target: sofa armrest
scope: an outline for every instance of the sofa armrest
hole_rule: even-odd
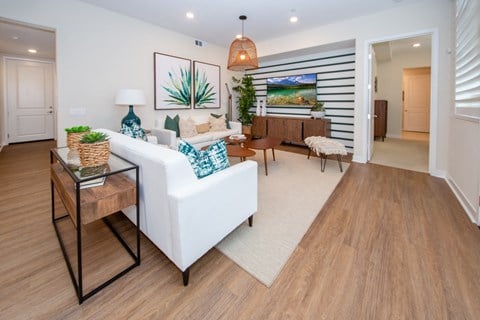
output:
[[[163,144],[169,146],[175,146],[177,145],[176,140],[176,132],[172,130],[161,128],[155,128],[151,129],[151,135],[157,136],[157,140],[158,144]]]
[[[174,260],[178,267],[183,271],[257,211],[258,202],[257,197],[258,193],[257,188],[257,165],[255,161],[247,160],[199,180],[195,183],[185,184],[169,192],[169,205],[172,223],[171,228],[175,259]]]

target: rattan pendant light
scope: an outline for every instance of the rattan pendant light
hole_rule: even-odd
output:
[[[256,48],[255,43],[250,39],[244,36],[244,21],[248,18],[244,15],[242,15],[238,18],[242,21],[242,37],[239,39],[235,39],[230,46],[228,62],[227,69],[234,71],[243,71],[249,69],[254,69],[258,68],[258,60]]]

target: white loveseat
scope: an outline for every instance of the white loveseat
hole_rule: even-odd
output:
[[[110,135],[111,152],[139,165],[140,205],[140,230],[182,271],[184,285],[188,284],[190,266],[238,226],[248,219],[251,224],[253,215],[257,210],[257,162],[247,161],[239,163],[201,179],[197,178],[186,156],[174,150],[123,135],[106,129],[97,129]],[[134,224],[136,223],[135,206],[122,210]],[[134,178],[133,171],[130,176]]]
[[[198,149],[211,144],[216,140],[236,134],[241,134],[242,126],[240,122],[233,121],[229,121],[230,129],[219,131],[209,131],[204,133],[200,133],[192,137],[184,138],[176,137],[175,131],[164,128],[164,121],[155,121],[155,128],[151,129],[151,134],[157,137],[158,143],[166,145],[176,149],[179,140],[182,139],[193,145],[197,149]],[[196,124],[208,123],[209,114],[198,114],[200,115],[190,116]]]

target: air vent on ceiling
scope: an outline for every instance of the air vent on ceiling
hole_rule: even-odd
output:
[[[200,47],[204,47],[208,44],[207,43],[206,41],[198,40],[196,39],[194,43],[195,43],[196,46]]]

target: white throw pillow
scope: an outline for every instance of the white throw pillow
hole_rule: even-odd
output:
[[[222,117],[216,118],[210,115],[209,117],[210,131],[222,131],[227,130],[226,125],[226,120],[225,115],[220,116]]]
[[[193,137],[193,136],[197,135],[197,134],[196,126],[194,120],[190,117],[186,118],[186,119],[181,117],[179,121],[180,137],[183,138]]]

